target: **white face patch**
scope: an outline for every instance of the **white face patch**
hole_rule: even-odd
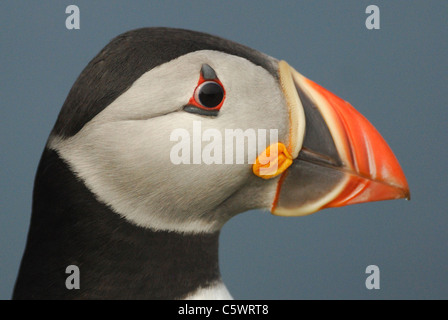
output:
[[[108,205],[116,212],[133,223],[147,228],[188,233],[216,232],[232,215],[255,208],[269,208],[275,195],[276,179],[266,181],[253,175],[250,164],[173,164],[170,160],[170,151],[175,142],[169,140],[172,131],[180,128],[185,129],[193,136],[193,122],[200,121],[203,130],[216,129],[224,135],[226,129],[278,129],[278,141],[286,141],[288,137],[288,111],[278,81],[267,71],[243,58],[216,51],[205,50],[187,54],[146,72],[125,92],[89,122],[75,135],[69,138],[50,137],[48,147],[56,151],[99,200]],[[198,82],[202,64],[208,64],[213,68],[226,91],[225,101],[217,117],[206,116],[185,112],[183,108],[192,96]]]

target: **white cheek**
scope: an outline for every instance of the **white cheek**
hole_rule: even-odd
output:
[[[176,113],[146,120],[121,121],[87,126],[75,136],[66,140],[54,139],[50,144],[51,148],[57,150],[61,157],[69,163],[72,169],[84,182],[100,201],[107,204],[124,217],[138,225],[154,229],[188,232],[214,232],[222,227],[225,221],[215,217],[207,217],[207,212],[211,211],[242,185],[251,174],[250,165],[237,165],[173,164],[170,158],[170,149],[173,144],[170,140],[170,132],[183,124],[176,124]],[[192,136],[192,127],[185,126]]]
[[[74,136],[64,140],[54,136],[47,145],[57,152],[100,201],[107,204],[116,212],[131,222],[141,226],[157,230],[173,230],[186,233],[213,232],[218,231],[230,216],[223,214],[211,214],[220,210],[216,209],[239,189],[245,194],[244,188],[250,187],[254,179],[249,162],[241,165],[223,164],[174,164],[170,157],[171,147],[176,143],[170,140],[171,132],[182,127],[193,137],[193,122],[201,121],[203,130],[215,129],[224,135],[225,129],[275,129],[279,131],[279,139],[287,139],[287,113],[281,93],[275,80],[266,70],[256,66],[244,59],[217,52],[205,51],[187,55],[149,71],[140,78],[125,92]],[[182,110],[183,105],[189,100],[197,83],[202,63],[209,63],[227,87],[226,100],[219,117],[209,117],[190,114]],[[267,201],[254,199],[250,202],[255,208]],[[256,194],[263,197],[263,191]]]

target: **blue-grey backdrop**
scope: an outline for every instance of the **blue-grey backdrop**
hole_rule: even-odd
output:
[[[1,0],[0,5],[1,159],[0,172],[0,299],[10,299],[24,246],[30,217],[33,181],[39,158],[48,135],[66,96],[77,76],[93,56],[115,36],[127,30],[147,26],[179,27],[212,33],[242,43],[288,62],[303,74],[350,102],[374,124],[391,146],[405,171],[411,188],[412,201],[388,201],[327,210],[303,218],[278,218],[266,212],[254,211],[237,216],[224,227],[221,237],[220,263],[224,281],[236,299],[409,299],[448,298],[447,184],[448,60],[448,1],[418,1],[204,1],[23,1]],[[65,8],[75,3],[81,11],[81,30],[67,30]],[[370,264],[378,265],[381,272],[380,290],[367,290],[365,268]],[[369,30],[365,27],[366,7],[375,3],[380,9],[380,30]]]

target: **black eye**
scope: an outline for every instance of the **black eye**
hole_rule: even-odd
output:
[[[214,108],[218,106],[223,100],[224,96],[224,91],[222,87],[219,83],[212,81],[207,81],[203,83],[196,89],[194,99],[195,97],[196,102],[206,108]]]

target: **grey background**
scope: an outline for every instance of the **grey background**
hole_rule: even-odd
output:
[[[447,206],[447,120],[448,49],[447,1],[130,1],[2,1],[0,5],[0,105],[1,131],[0,196],[0,299],[10,299],[24,246],[30,218],[33,179],[44,144],[72,84],[90,59],[115,36],[130,29],[146,26],[179,27],[212,33],[244,44],[288,62],[303,74],[350,102],[373,123],[389,143],[404,169],[411,188],[412,201],[389,201],[325,210],[303,218],[279,218],[266,212],[254,211],[237,216],[224,227],[221,237],[220,262],[223,278],[233,296],[240,299],[448,299]],[[81,13],[81,29],[72,31],[65,29],[65,7],[71,4],[79,5]],[[371,4],[379,5],[381,12],[381,29],[369,31],[365,26],[365,8]],[[372,263],[381,269],[381,290],[365,289],[365,268]]]

